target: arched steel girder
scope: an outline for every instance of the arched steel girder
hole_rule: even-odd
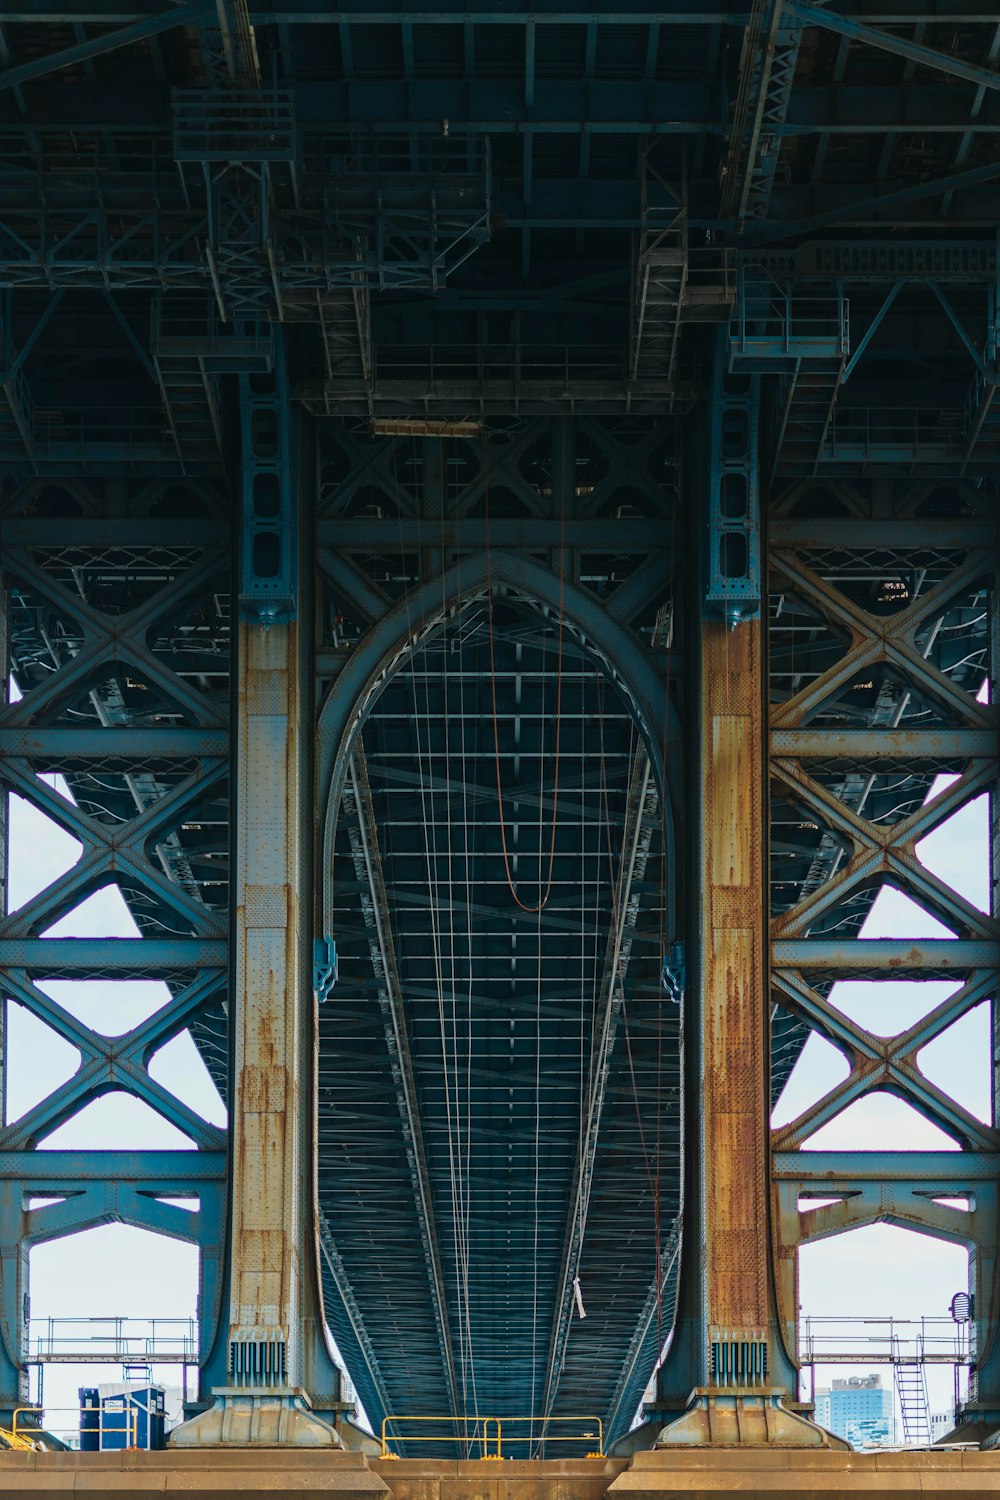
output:
[[[594,597],[530,559],[509,552],[481,553],[461,561],[407,594],[363,637],[337,677],[321,709],[317,729],[317,805],[324,823],[320,846],[324,873],[331,868],[338,812],[350,758],[360,729],[384,688],[405,660],[439,630],[446,618],[492,586],[521,596],[528,607],[563,608],[565,627],[593,657],[628,704],[647,750],[657,786],[663,790],[667,813],[664,820],[668,877],[673,875],[675,841],[670,810],[681,793],[680,727],[667,685],[632,632],[614,620]],[[330,915],[330,890],[324,887],[324,923]],[[667,889],[672,896],[674,881],[668,878]]]
[[[468,557],[397,602],[363,638],[338,677],[320,712],[318,731],[318,816],[324,818],[322,879],[324,931],[334,931],[334,885],[331,876],[341,800],[347,785],[356,796],[361,728],[391,680],[456,615],[491,589],[527,612],[557,615],[561,605],[564,627],[616,689],[635,722],[648,759],[647,776],[663,791],[666,866],[667,932],[673,932],[673,835],[670,816],[670,786],[678,787],[682,768],[676,753],[680,743],[676,713],[669,702],[668,685],[635,636],[609,616],[597,600],[529,558],[502,552]],[[421,1124],[407,1057],[396,1080],[400,1103],[430,1279],[430,1291],[446,1377],[454,1390],[455,1380],[448,1330],[448,1313],[426,1164],[420,1141]],[[569,1326],[557,1307],[544,1387],[547,1407],[554,1400]],[[398,984],[389,984],[399,1011],[391,1050],[398,1060],[409,1050],[399,1042],[406,1025]],[[561,1279],[568,1288],[577,1244],[575,1225],[564,1246]],[[587,1143],[588,1159],[577,1163],[578,1179],[589,1186],[598,1129]],[[614,1035],[617,1007],[608,995],[610,1037]],[[390,970],[393,965],[383,945],[383,961]]]

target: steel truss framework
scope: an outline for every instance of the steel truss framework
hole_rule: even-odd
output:
[[[30,804],[81,845],[71,869],[5,916],[0,934],[4,993],[79,1051],[80,1065],[68,1081],[3,1129],[5,1274],[3,1279],[4,1401],[25,1401],[22,1337],[28,1248],[36,1243],[110,1221],[124,1222],[201,1245],[201,1346],[211,1351],[221,1308],[226,1199],[225,1137],[150,1076],[148,1063],[170,1039],[190,1028],[223,1095],[227,1091],[228,741],[228,549],[220,543],[229,520],[216,488],[70,482],[53,489],[33,480],[8,495],[2,522],[9,658],[18,694],[2,711],[3,775],[6,791]],[[51,1153],[37,1148],[46,1137],[97,1098],[118,1090],[142,1100],[192,1140],[198,1151]],[[76,1019],[73,985],[99,979],[109,985],[138,976],[166,984],[165,1004],[122,1036],[108,1036]],[[140,935],[129,939],[44,937],[72,909],[109,884],[124,894]],[[196,1198],[195,1210],[163,1200]]]
[[[538,9],[217,5],[27,0],[0,25],[0,503],[5,643],[17,692],[0,710],[2,781],[81,844],[74,868],[0,920],[3,992],[80,1051],[75,1076],[2,1132],[1,1410],[23,1396],[20,1338],[30,1244],[114,1218],[201,1245],[202,1405],[222,1386],[237,1415],[267,1388],[297,1421],[305,1398],[338,1423],[343,1408],[322,1330],[323,1308],[371,1418],[392,1408],[600,1410],[610,1437],[626,1429],[678,1305],[662,1406],[742,1358],[793,1392],[796,1248],[808,1239],[885,1218],[972,1248],[979,1341],[970,1421],[1000,1425],[993,1347],[996,1134],[921,1074],[919,1050],[994,992],[996,923],[926,871],[917,843],[975,796],[994,793],[996,632],[999,25],[983,0],[824,8],[793,0],[693,12],[675,3],[595,15],[562,2]],[[697,1051],[703,955],[697,670],[722,649],[703,621],[738,618],[741,715],[768,653],[770,802],[753,813],[771,821],[771,945],[771,1074],[748,1082],[779,1092],[813,1027],[848,1057],[848,1082],[773,1139],[771,1270],[754,1267],[760,1316],[712,1333],[701,1295],[696,1177],[705,1162]],[[955,1153],[836,1156],[801,1149],[813,1129],[873,1088],[897,1092],[957,1140]],[[38,1147],[95,1097],[129,1091],[189,1135],[194,1152],[67,1154]],[[954,976],[957,992],[902,1037],[882,1040],[838,1011],[837,979]],[[155,1052],[187,1028],[236,1118],[232,1143],[150,1077]],[[81,1024],[61,984],[142,976],[167,984],[163,1007],[120,1038]],[[955,934],[906,944],[857,937],[876,887],[896,884]],[[129,940],[46,935],[107,883],[121,888],[140,935]],[[284,1161],[259,1201],[240,1187],[271,1127]],[[253,1017],[281,1015],[282,1057],[273,1072]],[[316,1044],[318,1087],[295,1093]],[[312,1009],[306,944],[321,945]],[[748,901],[765,926],[763,876]],[[558,800],[553,720],[561,692]],[[262,1003],[262,971],[286,978]],[[959,778],[924,805],[935,775]],[[720,542],[739,532],[740,570]]]
[[[996,709],[991,700],[996,668],[996,507],[978,487],[899,483],[792,485],[775,493],[768,518],[771,597],[770,773],[772,786],[771,997],[786,1036],[790,1018],[837,1046],[851,1067],[846,1080],[772,1136],[778,1297],[788,1350],[795,1351],[798,1246],[871,1223],[892,1223],[968,1247],[975,1312],[969,1421],[988,1427],[995,1419],[996,1245],[997,1241],[996,1130],[934,1084],[921,1069],[920,1051],[976,1006],[988,1004],[994,1028],[999,935],[995,910],[997,760]],[[893,1093],[939,1127],[962,1149],[936,1152],[809,1150],[808,1138],[847,1107],[874,1092]],[[920,857],[919,843],[974,799],[986,797],[989,810],[990,907],[983,911],[931,872]],[[892,885],[948,930],[947,938],[865,939],[858,929],[875,891]],[[879,983],[950,980],[952,991],[900,1035],[881,1035]],[[837,1006],[837,982],[869,981],[868,1026],[851,1019]]]

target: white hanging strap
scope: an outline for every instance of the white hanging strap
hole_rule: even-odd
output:
[[[586,1319],[586,1314],[582,1297],[580,1279],[577,1275],[573,1281],[573,1294],[579,1319]]]

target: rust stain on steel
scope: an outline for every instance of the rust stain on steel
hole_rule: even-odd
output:
[[[295,625],[279,624],[266,631],[245,622],[240,629],[240,781],[237,889],[236,1107],[232,1122],[234,1143],[232,1301],[230,1318],[233,1329],[283,1329],[287,1338],[297,1318],[300,1299],[299,1268],[293,1242],[303,1214],[299,1171],[298,1081],[304,1065],[298,1010],[302,978],[299,972],[298,841],[301,823]]]
[[[768,1323],[767,1138],[765,1043],[764,858],[764,760],[760,625],[751,621],[732,632],[711,622],[703,627],[703,870],[702,949],[704,956],[703,1052],[704,1066],[706,1241],[709,1324],[732,1330],[756,1330]]]

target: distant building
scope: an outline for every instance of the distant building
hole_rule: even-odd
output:
[[[932,1443],[938,1442],[952,1431],[955,1426],[955,1418],[953,1409],[941,1412],[931,1412],[930,1417],[930,1430]]]
[[[818,1388],[815,1393],[815,1419],[820,1425],[858,1447],[885,1446],[895,1440],[894,1402],[892,1390],[885,1387],[879,1374],[834,1379],[830,1388]]]
[[[829,1388],[817,1388],[814,1394],[815,1404],[814,1419],[819,1425],[828,1430],[830,1429],[830,1398],[831,1394]]]
[[[889,1446],[894,1441],[893,1422],[891,1416],[877,1418],[851,1418],[847,1420],[844,1435],[849,1443],[856,1449]]]

